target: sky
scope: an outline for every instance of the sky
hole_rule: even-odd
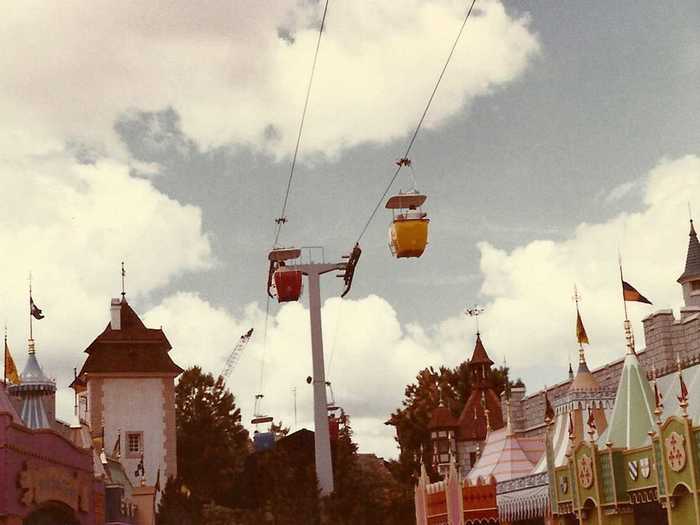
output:
[[[622,256],[627,279],[655,304],[629,306],[639,347],[643,346],[641,319],[655,310],[683,305],[677,277],[682,273],[688,239],[688,204],[700,211],[700,6],[693,0],[678,0],[672,9],[658,2],[570,3],[478,0],[411,153],[417,188],[427,195],[431,242],[421,259],[393,260],[386,245],[390,215],[381,207],[361,241],[363,252],[350,295],[340,301],[341,282],[329,275],[322,282],[325,359],[336,402],[348,411],[361,451],[396,457],[392,429],[382,424],[402,400],[404,387],[426,366],[455,366],[469,357],[474,343],[475,323],[463,315],[467,305],[482,304],[481,333],[488,353],[525,381],[529,393],[562,380],[575,349],[573,285],[581,291],[581,311],[590,339],[588,362],[595,367],[624,355],[623,311],[619,295],[618,251]],[[266,260],[284,195],[323,5],[311,0],[277,0],[260,5],[242,0],[212,1],[204,7],[182,0],[158,3],[71,0],[60,4],[32,0],[18,7],[1,5],[0,170],[4,197],[0,212],[0,238],[4,267],[0,290],[9,343],[20,369],[26,360],[28,275],[31,271],[35,300],[47,316],[33,327],[39,360],[59,385],[59,416],[71,417],[70,376],[84,361],[83,351],[108,322],[110,298],[120,295],[120,262],[125,261],[127,298],[150,327],[162,326],[173,346],[172,358],[183,367],[197,365],[218,374],[239,336],[253,326],[256,332],[227,382],[249,422],[256,392],[265,394],[263,410],[293,428],[312,427],[308,301],[265,307]],[[326,260],[337,260],[352,247],[383,192],[421,114],[465,14],[467,3],[455,0],[331,1],[280,243],[285,246],[323,246]],[[413,181],[403,170],[391,190],[410,189]]]

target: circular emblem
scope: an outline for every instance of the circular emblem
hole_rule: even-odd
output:
[[[579,481],[584,489],[589,489],[593,484],[593,471],[592,460],[590,456],[584,455],[578,461],[578,475]]]
[[[666,459],[671,469],[676,472],[683,470],[687,462],[687,456],[684,444],[685,438],[677,433],[673,432],[665,439],[666,451]]]
[[[569,486],[568,479],[565,475],[560,478],[560,489],[562,493],[563,494],[567,494]]]

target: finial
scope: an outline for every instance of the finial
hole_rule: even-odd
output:
[[[121,290],[122,299],[124,299],[126,294],[125,293],[125,270],[124,261],[122,261],[121,264],[121,274],[122,292]]]
[[[681,409],[681,413],[683,417],[688,417],[687,406],[688,408],[688,390],[683,377],[682,370],[682,366],[679,354],[676,352],[676,357],[680,387],[680,394],[678,397],[679,404]]]
[[[486,309],[482,307],[480,307],[477,303],[470,308],[468,307],[465,312],[467,316],[475,318],[476,326],[476,333],[478,337],[480,334],[479,321],[479,317]]]

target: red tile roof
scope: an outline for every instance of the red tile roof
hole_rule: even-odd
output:
[[[429,430],[449,429],[453,429],[457,427],[458,423],[456,419],[445,405],[440,405],[432,411],[430,421],[428,425]]]
[[[482,441],[486,438],[487,430],[486,417],[482,403],[482,391],[486,407],[489,411],[489,422],[492,430],[501,429],[504,425],[503,417],[500,401],[494,391],[490,388],[474,388],[462,411],[458,421],[459,425],[457,439],[460,440]]]
[[[81,378],[87,373],[121,373],[130,372],[153,373],[170,373],[179,374],[184,370],[174,363],[168,353],[172,347],[162,329],[148,329],[124,298],[120,304],[121,329],[114,331],[109,323],[104,330],[88,347],[85,352],[89,355],[79,374]]]

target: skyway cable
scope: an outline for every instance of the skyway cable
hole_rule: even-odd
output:
[[[472,0],[463,22],[439,76],[413,134],[401,159],[407,159],[417,137],[444,75],[449,64],[469,18],[473,10],[476,0]],[[359,243],[367,230],[382,203],[386,197],[399,173],[404,164],[398,161],[397,167],[385,190],[371,213],[360,234],[356,242]]]

